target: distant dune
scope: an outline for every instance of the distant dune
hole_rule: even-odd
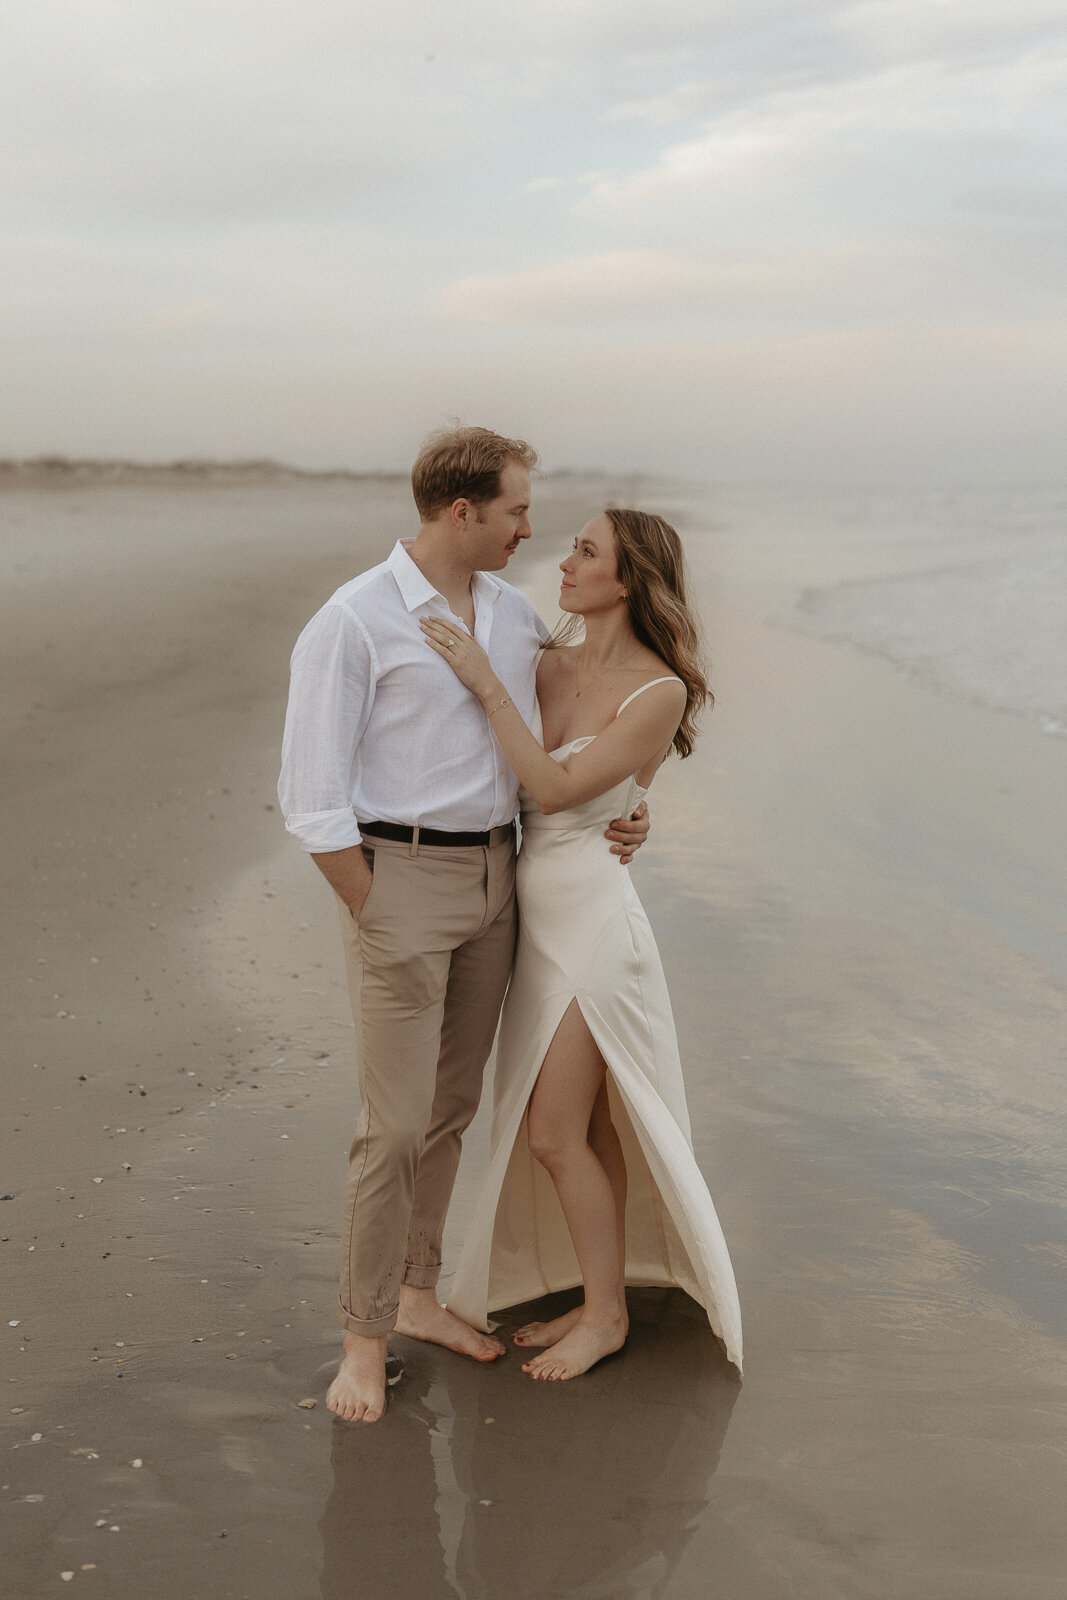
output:
[[[116,459],[83,459],[54,455],[0,460],[0,487],[39,485],[54,487],[77,483],[130,481],[138,483],[167,481],[244,482],[275,479],[377,481],[402,481],[406,474],[379,472],[358,472],[340,468],[319,470],[303,469],[268,459],[221,461],[197,458],[154,463]]]

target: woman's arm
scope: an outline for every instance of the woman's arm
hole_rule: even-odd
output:
[[[641,769],[668,747],[684,712],[686,693],[681,682],[666,682],[640,697],[623,718],[615,720],[584,749],[573,754],[563,765],[552,758],[529,730],[493,671],[485,652],[459,627],[443,620],[423,618],[420,623],[429,645],[450,664],[465,685],[478,696],[487,712],[494,735],[514,772],[545,814],[565,810],[598,796]]]

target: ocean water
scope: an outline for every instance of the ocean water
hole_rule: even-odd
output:
[[[797,606],[794,625],[885,658],[909,675],[934,687],[1000,709],[1033,717],[1046,732],[1067,738],[1067,555],[1021,553],[1016,556],[894,579],[846,584],[807,592]]]
[[[698,565],[714,580],[715,568],[767,585],[781,597],[774,622],[881,658],[903,674],[947,694],[1031,719],[1047,734],[1067,738],[1067,489],[872,493],[833,491],[685,491],[670,500],[680,525],[705,536],[693,550]]]

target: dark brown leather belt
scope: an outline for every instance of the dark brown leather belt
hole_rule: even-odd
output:
[[[459,848],[464,847],[488,847],[507,842],[514,833],[514,824],[510,823],[482,832],[456,832],[371,821],[358,823],[361,834],[402,843],[411,843],[417,839],[418,845]]]

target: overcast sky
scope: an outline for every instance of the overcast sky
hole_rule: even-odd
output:
[[[271,455],[308,466],[405,467],[424,432],[452,414],[532,438],[552,466],[630,466],[738,481],[1033,482],[1065,479],[1067,0],[526,0],[299,0],[7,0],[0,10],[0,115],[3,198],[0,456],[55,451],[140,457]]]

